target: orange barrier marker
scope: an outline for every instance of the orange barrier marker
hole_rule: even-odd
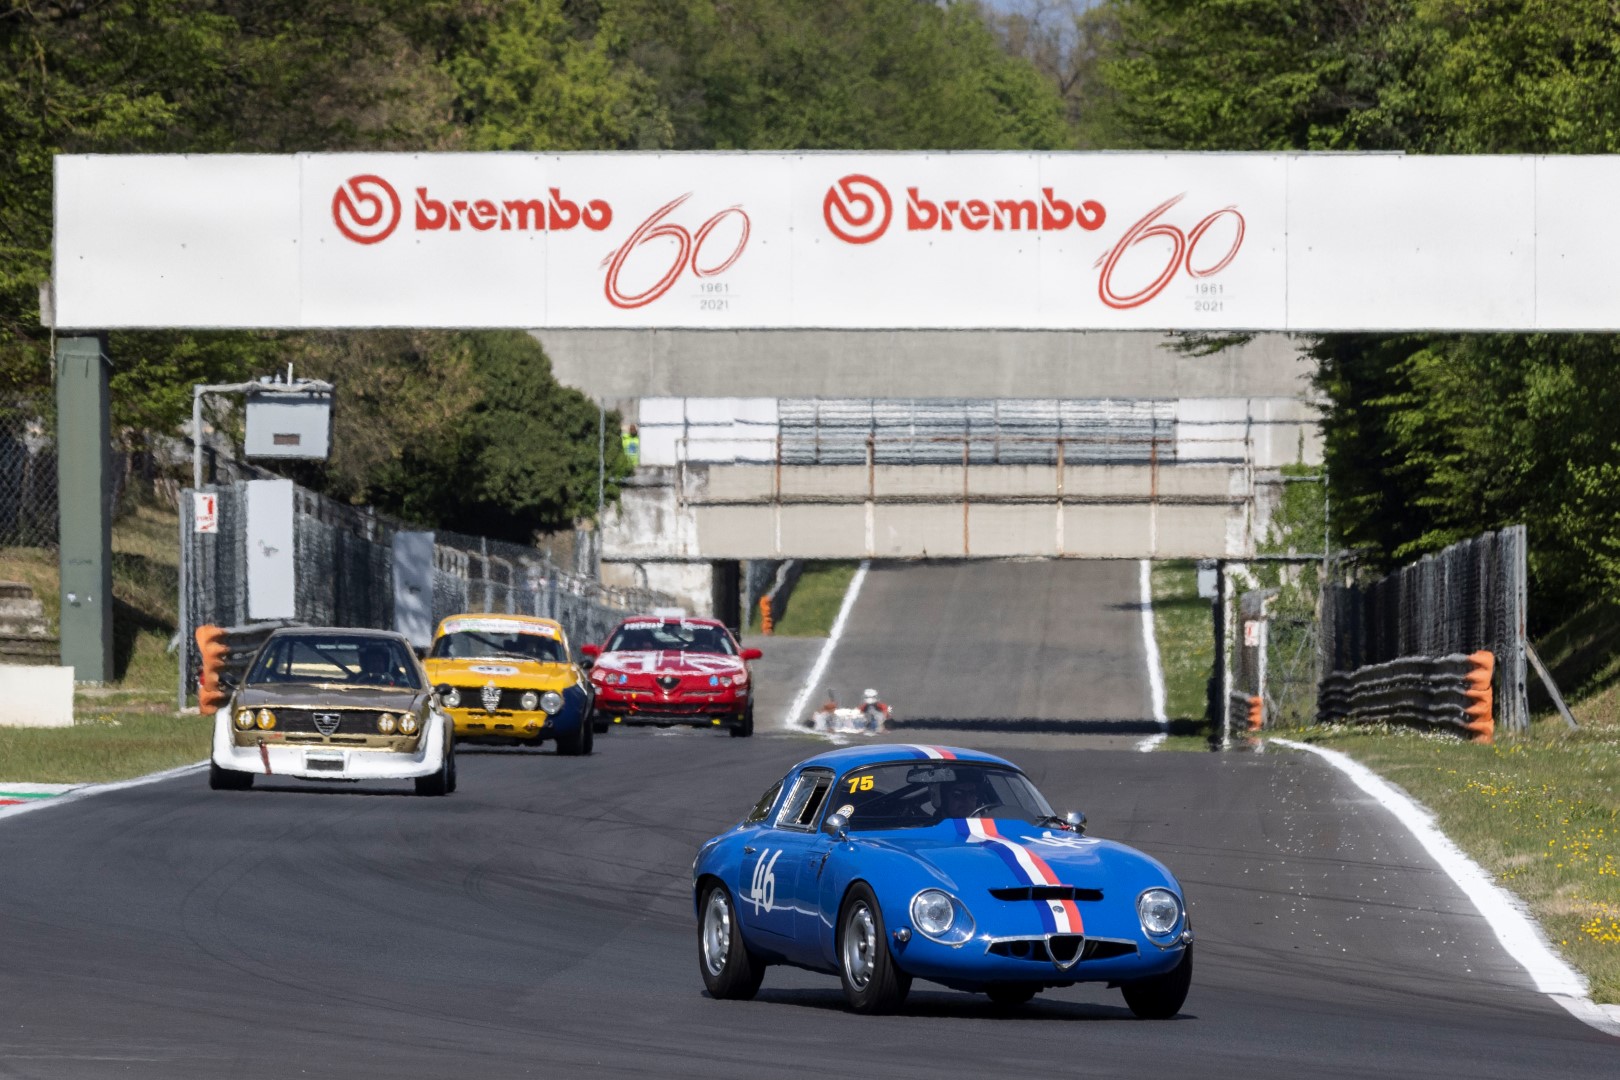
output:
[[[225,639],[225,629],[212,625],[204,625],[197,629],[194,636],[201,658],[201,671],[198,687],[198,711],[205,715],[213,713],[228,701],[229,695],[220,687],[220,677],[224,662],[230,651]]]
[[[773,632],[774,624],[772,614],[772,605],[770,596],[762,596],[759,601],[761,634],[769,637]]]
[[[1472,703],[1464,710],[1468,720],[1462,728],[1471,734],[1475,742],[1489,744],[1494,743],[1494,696],[1492,686],[1495,663],[1494,654],[1486,649],[1469,655],[1470,668],[1465,677],[1467,688],[1463,693]]]
[[[1248,731],[1255,732],[1261,730],[1263,723],[1263,697],[1256,695],[1248,698]]]

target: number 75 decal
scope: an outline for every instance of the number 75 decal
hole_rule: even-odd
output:
[[[770,849],[765,849],[761,854],[755,866],[748,894],[749,901],[753,903],[756,916],[762,908],[767,913],[773,910],[776,891],[776,881],[773,868],[783,852],[780,848],[773,853]]]

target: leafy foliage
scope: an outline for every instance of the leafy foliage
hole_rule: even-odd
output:
[[[1278,150],[1381,149],[1442,153],[1609,153],[1620,138],[1620,8],[1581,0],[1108,0],[1119,29],[1099,60],[1108,128],[1126,145],[1150,148]],[[1620,408],[1612,376],[1620,351],[1609,335],[1338,335],[1311,339],[1321,365],[1317,384],[1329,403],[1323,422],[1336,528],[1343,542],[1373,551],[1376,562],[1396,563],[1490,528],[1521,521],[1529,526],[1539,612],[1553,612],[1590,589],[1620,595]]]
[[[50,274],[52,157],[59,153],[288,152],[298,151],[1052,147],[1067,143],[1058,96],[1027,63],[1005,55],[972,6],[903,0],[111,0],[9,1],[0,10],[0,400],[49,402],[49,334],[40,327],[39,290]],[[525,335],[375,332],[350,335],[174,332],[112,334],[114,423],[129,441],[174,430],[188,416],[193,383],[237,381],[286,364],[339,384],[333,460],[300,476],[354,502],[374,502],[413,519],[520,537],[596,512],[597,407],[557,384],[538,345]],[[608,438],[609,499],[624,468],[616,438]]]

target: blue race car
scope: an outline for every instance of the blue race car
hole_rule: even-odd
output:
[[[1169,1018],[1180,1010],[1190,987],[1193,936],[1181,887],[1167,868],[1134,848],[1084,835],[1084,815],[1057,816],[1031,782],[1012,763],[988,754],[945,746],[871,745],[827,752],[801,762],[768,789],[740,825],[704,843],[693,865],[701,975],[712,997],[748,1000],[758,991],[766,966],[784,963],[839,976],[851,1008],[864,1013],[890,1012],[904,1000],[915,977],[990,997],[997,1005],[1020,1005],[1044,989],[1091,981],[1119,985],[1132,1012],[1142,1018]]]

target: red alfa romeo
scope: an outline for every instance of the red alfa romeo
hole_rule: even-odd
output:
[[[595,721],[598,732],[613,724],[678,725],[728,728],[733,737],[749,737],[753,731],[753,702],[749,661],[761,657],[760,649],[742,648],[727,628],[718,620],[681,617],[636,616],[618,625],[604,646],[584,645],[579,651],[593,662],[589,676],[595,689]]]

